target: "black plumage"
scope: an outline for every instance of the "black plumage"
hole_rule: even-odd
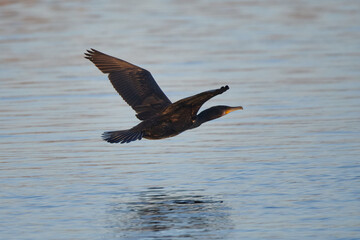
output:
[[[135,110],[137,118],[142,120],[139,124],[128,130],[111,131],[103,133],[103,139],[111,143],[126,143],[144,138],[151,139],[160,139],[174,136],[186,130],[200,126],[204,122],[209,121],[222,116],[232,111],[242,109],[242,107],[216,106],[197,114],[202,105],[211,98],[228,90],[228,85],[221,88],[203,92],[190,97],[185,98],[173,103],[168,98],[163,92],[154,79],[149,71],[120,59],[105,54],[92,48],[85,53],[85,57],[94,63],[102,72],[107,74],[114,88],[131,107]]]

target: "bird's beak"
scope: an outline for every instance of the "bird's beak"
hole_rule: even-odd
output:
[[[235,107],[229,107],[225,112],[225,114],[227,114],[234,111],[239,110],[243,110],[243,107],[242,106],[239,106]]]

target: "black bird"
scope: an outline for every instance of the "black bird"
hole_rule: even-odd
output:
[[[198,127],[205,122],[218,118],[232,111],[243,109],[241,106],[236,107],[222,106],[215,106],[205,110],[197,114],[201,106],[211,98],[228,90],[229,86],[224,86],[220,88],[203,92],[190,97],[185,98],[173,103],[168,98],[163,92],[155,81],[150,72],[144,69],[125,61],[105,54],[92,48],[85,53],[85,57],[94,63],[102,72],[107,74],[114,88],[122,97],[136,112],[136,117],[142,121],[139,124],[127,130],[112,131],[104,132],[102,136],[104,140],[110,143],[127,143],[144,138],[149,139],[161,139],[175,136],[186,130]]]

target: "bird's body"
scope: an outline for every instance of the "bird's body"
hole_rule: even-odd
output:
[[[203,111],[199,114],[197,114],[201,106],[211,98],[224,92],[230,88],[227,86],[221,88],[200,93],[193,96],[182,99],[173,104],[162,91],[148,71],[120,59],[115,58],[93,49],[85,53],[87,59],[91,60],[103,73],[108,73],[110,80],[114,87],[123,98],[137,113],[137,117],[142,120],[139,124],[128,130],[111,131],[103,133],[103,139],[111,143],[126,143],[144,138],[149,139],[161,139],[175,136],[186,130],[198,127],[205,122],[222,116],[232,111],[242,109],[241,107],[216,106]]]

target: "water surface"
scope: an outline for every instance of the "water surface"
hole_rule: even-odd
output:
[[[0,75],[0,185],[0,239],[357,239],[360,234],[359,173],[360,137],[360,44],[360,4],[356,1],[198,1],[147,1],[143,3],[83,0],[64,2],[36,0],[32,1],[0,1]],[[118,96],[105,76],[83,57],[83,51],[94,48],[134,63],[150,70],[160,86],[172,101],[227,84],[230,90],[206,103],[204,108],[215,105],[243,105],[244,111],[235,112],[171,139],[154,141],[144,140],[125,145],[112,145],[100,140],[102,131],[126,129],[138,123],[131,108]]]

